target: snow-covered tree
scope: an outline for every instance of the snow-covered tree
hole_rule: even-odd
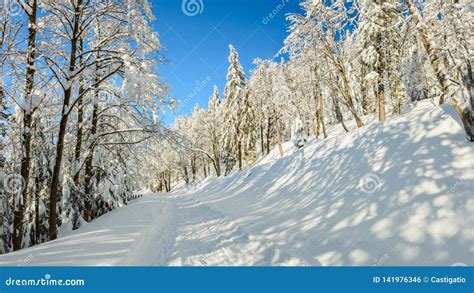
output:
[[[214,86],[213,96],[209,99],[207,115],[203,116],[203,126],[205,127],[205,131],[208,135],[208,144],[210,147],[211,158],[212,162],[215,172],[216,176],[221,176],[222,173],[221,168],[221,163],[222,147],[221,143],[220,138],[222,131],[221,127],[222,123],[222,117],[221,100],[219,96],[219,92],[217,86]]]
[[[389,97],[392,102],[392,107],[394,112],[399,114],[401,105],[404,101],[405,94],[401,79],[399,72],[401,59],[400,55],[402,40],[400,29],[402,25],[402,11],[400,3],[396,1],[367,0],[362,2],[359,25],[359,30],[356,37],[360,50],[360,55],[362,66],[366,68],[364,79],[366,92],[370,98],[372,92],[376,99],[378,116],[381,121],[385,120],[386,116],[386,104]],[[364,104],[367,105],[374,104],[370,100]]]
[[[156,72],[161,45],[151,23],[154,18],[148,1],[102,1],[24,0],[16,3],[21,13],[13,15],[6,9],[1,9],[0,42],[0,98],[2,161],[3,173],[20,175],[23,183],[20,196],[8,197],[4,200],[3,227],[8,227],[2,237],[5,252],[44,242],[56,238],[58,226],[78,228],[84,219],[88,221],[124,204],[142,179],[135,167],[140,160],[132,145],[138,147],[152,137],[163,137],[162,127],[157,114],[173,101],[166,98],[166,89]]]
[[[223,112],[224,122],[224,133],[222,138],[227,162],[229,167],[234,158],[237,160],[239,170],[242,169],[247,153],[252,151],[254,141],[253,128],[253,112],[251,106],[249,93],[246,90],[247,81],[242,67],[239,62],[238,53],[232,45],[229,45],[230,52],[229,59],[230,64],[227,75],[227,81],[224,92]]]
[[[306,141],[303,125],[302,121],[301,121],[300,117],[297,117],[294,121],[291,128],[291,140],[295,147],[300,148],[301,148],[305,145]]]
[[[291,14],[288,18],[291,22],[289,35],[285,41],[285,46],[282,52],[287,52],[294,56],[298,56],[302,50],[309,47],[320,52],[327,60],[322,61],[333,68],[334,74],[337,82],[336,86],[341,89],[340,93],[344,100],[344,104],[350,112],[354,118],[358,127],[365,125],[359,115],[354,92],[350,84],[350,74],[347,59],[347,53],[344,47],[345,35],[357,19],[358,14],[352,11],[358,11],[357,2],[334,1],[330,3],[323,1],[305,1],[301,3],[304,13],[302,14]]]
[[[471,21],[461,24],[460,21],[466,19],[471,19],[472,13],[470,7],[469,1],[443,1],[421,2],[419,6],[412,0],[408,0],[404,2],[406,4],[408,13],[411,17],[417,32],[417,35],[427,54],[433,71],[437,79],[438,85],[441,92],[438,102],[442,105],[448,98],[463,122],[465,130],[471,141],[474,141],[473,121],[474,103],[472,92],[472,58],[470,58],[470,48],[467,35],[469,35]],[[457,57],[452,58],[450,53],[456,51],[461,53]],[[456,42],[460,45],[456,47]]]

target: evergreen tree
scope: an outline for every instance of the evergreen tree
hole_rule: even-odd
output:
[[[252,117],[252,111],[249,99],[249,95],[246,91],[246,77],[238,58],[238,53],[232,45],[229,45],[230,50],[229,61],[230,65],[228,69],[227,77],[227,81],[224,92],[224,126],[223,143],[227,158],[226,159],[228,166],[237,159],[239,171],[243,166],[243,162],[246,150],[251,144],[248,139],[252,131],[251,126],[253,122]]]
[[[394,113],[400,113],[400,106],[404,99],[404,90],[399,73],[400,59],[400,47],[401,39],[399,29],[399,25],[401,18],[401,9],[397,4],[395,0],[367,0],[363,2],[360,19],[358,41],[361,47],[361,60],[364,67],[367,68],[364,79],[366,83],[364,87],[368,90],[369,98],[372,91],[375,93],[379,119],[381,121],[385,120],[386,114],[386,101],[391,98]],[[371,101],[366,104],[373,104]]]
[[[306,141],[303,125],[301,120],[298,116],[294,121],[291,128],[291,140],[294,146],[298,148],[302,148],[305,145]]]

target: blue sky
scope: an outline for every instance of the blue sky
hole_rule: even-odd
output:
[[[248,76],[249,72],[253,67],[252,61],[256,58],[272,58],[279,51],[287,34],[287,23],[285,19],[287,13],[299,12],[298,0],[245,0],[153,0],[153,10],[157,18],[155,24],[165,50],[164,55],[169,64],[159,66],[159,71],[164,81],[171,86],[171,94],[176,100],[180,100],[178,107],[178,115],[185,115],[190,113],[197,103],[202,107],[207,107],[207,102],[213,91],[214,83],[222,94],[225,83],[228,64],[229,44],[233,44],[239,52],[240,61]],[[175,120],[173,114],[167,114],[164,119],[167,124],[171,123]],[[198,13],[193,16],[192,4],[196,4],[194,8],[198,7]],[[183,1],[187,1],[189,9],[183,11]]]

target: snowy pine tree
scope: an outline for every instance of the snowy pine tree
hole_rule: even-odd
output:
[[[294,121],[291,128],[291,140],[294,146],[298,148],[302,148],[305,145],[306,141],[303,125],[302,121],[301,121],[300,117],[297,117]]]
[[[251,146],[252,142],[248,140],[251,136],[253,120],[251,105],[249,99],[249,95],[246,89],[247,81],[242,67],[239,62],[238,53],[232,45],[229,45],[230,52],[229,59],[229,66],[227,76],[227,82],[224,91],[223,115],[224,121],[223,145],[226,152],[225,154],[228,167],[227,170],[231,169],[231,164],[237,160],[239,170],[242,169],[246,154]]]

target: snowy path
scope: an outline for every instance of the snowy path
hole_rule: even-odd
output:
[[[112,212],[83,227],[70,235],[65,235],[55,241],[18,252],[0,256],[0,265],[63,265],[106,266],[117,265],[122,266],[193,265],[302,265],[306,262],[285,255],[272,244],[262,239],[253,239],[243,232],[240,227],[219,212],[188,197],[173,195],[166,196],[148,195],[132,203],[127,207]]]
[[[295,151],[290,144],[285,144],[286,156],[280,159],[276,150],[251,169],[223,178],[212,178],[190,188],[180,187],[170,194],[148,195],[106,215],[54,241],[17,252],[0,256],[0,265],[369,265],[448,265],[459,264],[474,265],[474,144],[465,141],[462,129],[451,110],[422,104],[407,115],[383,123],[375,123],[342,135],[337,128],[330,129],[330,139],[311,142],[301,150]]]
[[[135,201],[126,207],[109,213],[76,231],[69,232],[70,235],[61,235],[58,240],[17,252],[1,256],[0,265],[99,265],[103,266],[114,265],[154,265],[165,264],[168,257],[171,253],[173,245],[175,229],[173,211],[167,207],[167,203],[163,198],[148,196]]]

